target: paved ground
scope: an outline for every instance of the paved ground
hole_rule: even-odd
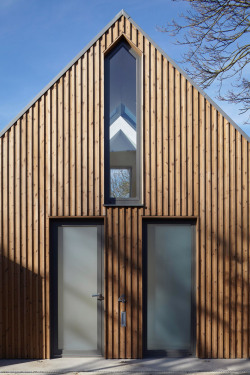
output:
[[[205,360],[194,358],[185,358],[171,359],[167,358],[135,360],[106,360],[102,358],[60,358],[62,359],[42,360],[0,360],[0,373],[9,374],[29,374],[33,373],[37,374],[84,374],[88,373],[95,374],[111,374],[115,373],[120,374],[169,374],[201,374],[216,373],[220,374],[222,373],[239,374],[246,373],[250,375],[250,360]]]

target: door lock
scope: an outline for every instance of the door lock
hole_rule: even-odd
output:
[[[104,298],[102,294],[103,293],[99,293],[97,294],[92,294],[92,297],[97,297],[97,300],[104,300]]]
[[[125,294],[123,294],[118,298],[118,302],[126,303]]]

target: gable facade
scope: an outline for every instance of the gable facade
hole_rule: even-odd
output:
[[[5,358],[51,358],[51,280],[50,255],[53,250],[50,241],[50,223],[52,219],[93,218],[103,220],[105,241],[104,252],[104,299],[105,357],[110,358],[142,358],[144,345],[143,274],[144,250],[143,227],[148,219],[186,219],[195,221],[195,332],[196,342],[194,355],[203,358],[249,358],[249,331],[250,287],[249,283],[250,185],[250,141],[227,118],[147,37],[123,11],[82,55],[3,133],[0,139],[0,275],[0,357]],[[104,55],[122,34],[141,55],[142,70],[141,85],[141,142],[142,204],[135,206],[118,206],[106,205],[104,199],[105,176],[104,111]],[[120,314],[123,307],[118,299],[123,293],[126,297],[126,328],[120,326]],[[128,135],[133,133],[131,125],[126,121],[126,130],[119,142],[132,142]],[[118,134],[119,123],[114,130]]]

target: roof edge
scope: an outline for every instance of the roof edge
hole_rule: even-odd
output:
[[[222,116],[240,132],[240,134],[246,138],[249,143],[250,141],[250,136],[247,135],[242,128],[237,125],[234,120],[231,119],[229,115],[227,115],[217,103],[215,103],[213,99],[211,99],[209,95],[205,93],[203,89],[199,87],[197,83],[193,81],[183,69],[170,57],[167,54],[157,43],[153,41],[151,37],[141,29],[127,13],[123,10],[123,15],[128,18],[133,25],[141,32],[144,37],[148,39],[151,44],[182,74],[204,97],[206,99],[222,114]]]
[[[128,18],[130,16],[126,16],[126,12],[122,9],[100,32],[74,57],[48,84],[25,106],[23,110],[19,112],[15,118],[10,122],[4,128],[0,133],[0,137],[2,137],[9,128],[16,123],[31,106],[47,91],[66,73],[79,58],[81,58],[84,53],[103,35],[120,17],[124,15]]]
[[[124,9],[123,9],[91,40],[66,66],[66,67],[59,72],[54,79],[51,80],[25,107],[0,133],[0,137],[13,125],[19,120],[22,116],[43,94],[52,87],[55,82],[63,76],[67,71],[106,31],[122,16],[124,16],[141,32],[144,37],[148,39],[151,44],[174,66],[204,97],[206,99],[217,109],[228,122],[234,126],[236,130],[250,142],[250,137],[244,132],[242,128],[237,125],[221,108],[213,99],[200,88],[174,60],[170,57],[167,54],[161,47],[157,45],[148,34],[143,31]]]

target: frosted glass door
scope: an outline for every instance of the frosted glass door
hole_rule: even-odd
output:
[[[193,226],[189,224],[148,224],[147,227],[147,327],[147,350],[152,351],[163,351],[167,354],[182,354],[192,351],[192,260]]]
[[[58,253],[57,260],[58,264],[57,281],[57,289],[58,287],[57,300],[58,305],[57,312],[57,348],[60,353],[67,355],[82,354],[86,353],[93,354],[98,352],[100,344],[100,328],[98,325],[101,301],[91,295],[101,293],[101,274],[100,254],[101,256],[100,226],[69,226],[65,225],[57,227]]]

